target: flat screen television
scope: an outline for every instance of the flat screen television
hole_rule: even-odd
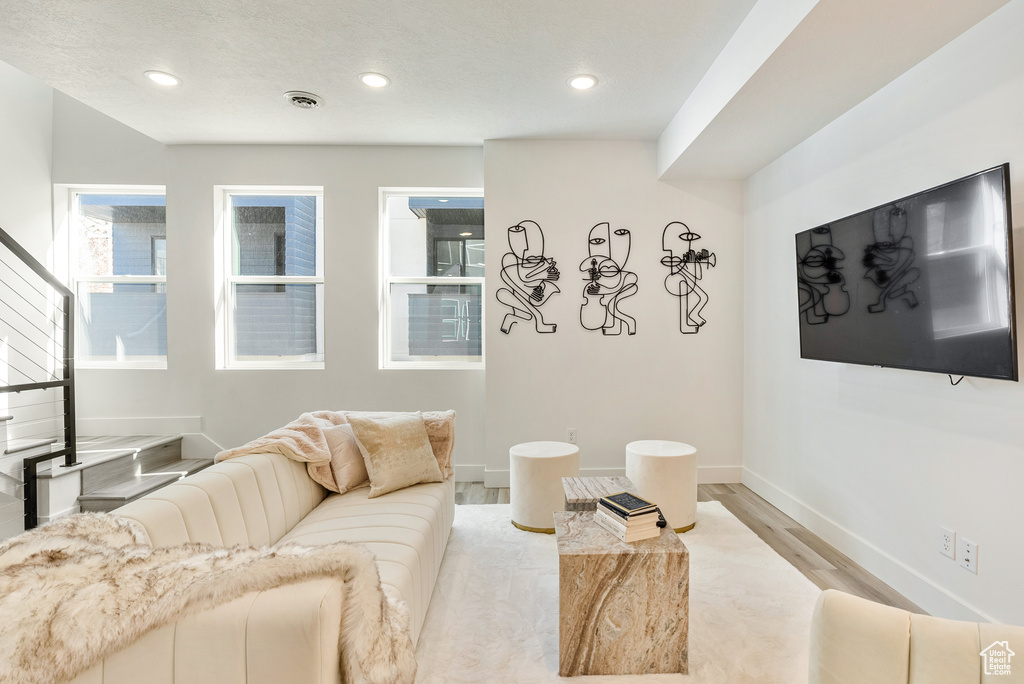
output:
[[[1015,327],[1009,164],[1005,164],[796,234],[801,357],[810,359],[1011,380],[1018,379]]]

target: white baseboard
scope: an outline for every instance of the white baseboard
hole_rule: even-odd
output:
[[[485,465],[462,465],[456,464],[454,467],[454,480],[457,482],[477,482],[484,481],[485,477]]]
[[[206,435],[201,433],[182,433],[182,459],[193,459],[212,460],[217,453],[225,449],[215,442]]]
[[[731,484],[742,482],[743,467],[739,465],[733,466],[698,466],[698,484]]]
[[[740,483],[743,470],[742,466],[699,466],[697,475],[699,484]],[[502,488],[510,486],[510,470],[489,470],[485,469],[482,478],[486,488]],[[625,467],[616,468],[581,468],[580,477],[613,477],[625,475]],[[479,481],[479,479],[469,480],[459,480],[457,472],[457,481]]]
[[[156,417],[85,418],[78,417],[76,424],[78,434],[89,436],[116,435],[171,434],[202,433],[202,418],[198,416],[160,416]]]
[[[53,521],[61,517],[82,512],[80,508],[77,504],[60,512],[52,512],[48,515],[37,515],[37,527]]]
[[[486,488],[501,488],[510,486],[510,470],[489,470],[485,468],[483,481]]]
[[[823,540],[830,544],[914,603],[931,614],[949,618],[981,622],[994,622],[992,618],[922,575],[861,537],[815,510],[751,470],[743,468],[742,483],[780,510],[787,514]]]

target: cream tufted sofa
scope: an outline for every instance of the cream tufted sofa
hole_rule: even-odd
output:
[[[1024,627],[985,623],[963,622],[916,614],[876,603],[834,590],[827,590],[820,596],[813,615],[810,648],[810,684],[985,684],[991,682],[1010,684],[1024,684]],[[1006,642],[1021,655],[1010,658],[1010,674],[986,674],[981,651],[998,642]]]
[[[116,513],[144,524],[155,547],[197,542],[226,546],[275,544],[290,541],[312,545],[340,541],[360,542],[375,554],[384,591],[409,603],[413,641],[418,639],[454,518],[454,488],[451,481],[420,484],[368,500],[368,488],[332,495],[308,477],[305,465],[276,454],[256,454],[225,461],[120,508]],[[130,647],[107,658],[73,680],[74,684],[324,684],[340,682],[339,643],[342,593],[341,580],[319,579],[250,594],[150,632]]]

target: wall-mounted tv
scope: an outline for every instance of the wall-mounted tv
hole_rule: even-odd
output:
[[[796,234],[801,354],[802,358],[1011,380],[1018,379],[1015,327],[1009,165],[1005,164]]]

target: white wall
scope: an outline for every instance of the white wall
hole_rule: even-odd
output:
[[[54,183],[165,183],[167,190],[168,370],[79,370],[77,395],[80,423],[91,431],[104,428],[136,431],[167,429],[200,430],[221,447],[236,446],[296,417],[302,411],[325,409],[410,410],[456,409],[458,430],[454,459],[458,466],[483,464],[484,374],[479,371],[378,371],[378,187],[481,187],[483,170],[481,148],[464,147],[220,146],[162,146],[63,96],[56,107],[54,170]],[[278,371],[215,370],[214,327],[214,185],[315,185],[324,187],[325,235],[326,368],[322,370]],[[118,154],[100,153],[108,139]]]
[[[800,360],[793,234],[1009,160],[1019,284],[1024,263],[1024,174],[1024,0],[1014,1],[748,180],[746,188],[745,263],[744,482],[928,611],[952,617],[985,617],[1024,625],[1024,593],[1019,589],[1024,547],[1024,391],[1019,384],[968,378],[956,388],[942,375]],[[940,523],[980,544],[977,576],[937,553]]]
[[[47,266],[51,242],[51,187],[50,183],[52,111],[53,90],[41,82],[0,61],[0,161],[0,227],[26,248],[37,260]]]
[[[487,484],[507,483],[508,449],[518,443],[536,440],[566,440],[567,427],[578,428],[582,468],[592,474],[623,473],[625,444],[636,439],[672,439],[698,447],[702,481],[736,481],[741,461],[742,331],[742,187],[736,182],[694,183],[677,187],[656,181],[656,145],[652,142],[487,141],[485,147],[487,258],[486,344],[487,366]],[[606,221],[632,232],[632,250],[626,268],[638,274],[638,293],[622,302],[622,310],[638,319],[636,335],[605,336],[582,328],[579,315],[585,276],[577,268],[587,255],[587,234],[595,224]],[[518,322],[507,336],[498,329],[507,309],[496,301],[502,255],[509,250],[506,229],[524,220],[535,220],[544,230],[547,256],[554,257],[561,272],[557,293],[542,308],[546,320],[558,324],[555,333],[539,334],[530,323]],[[694,246],[716,252],[719,265],[707,272],[702,283],[711,297],[703,313],[709,323],[696,335],[679,333],[679,302],[663,289],[668,270],[662,266],[662,230],[671,221],[683,221],[704,238]]]

